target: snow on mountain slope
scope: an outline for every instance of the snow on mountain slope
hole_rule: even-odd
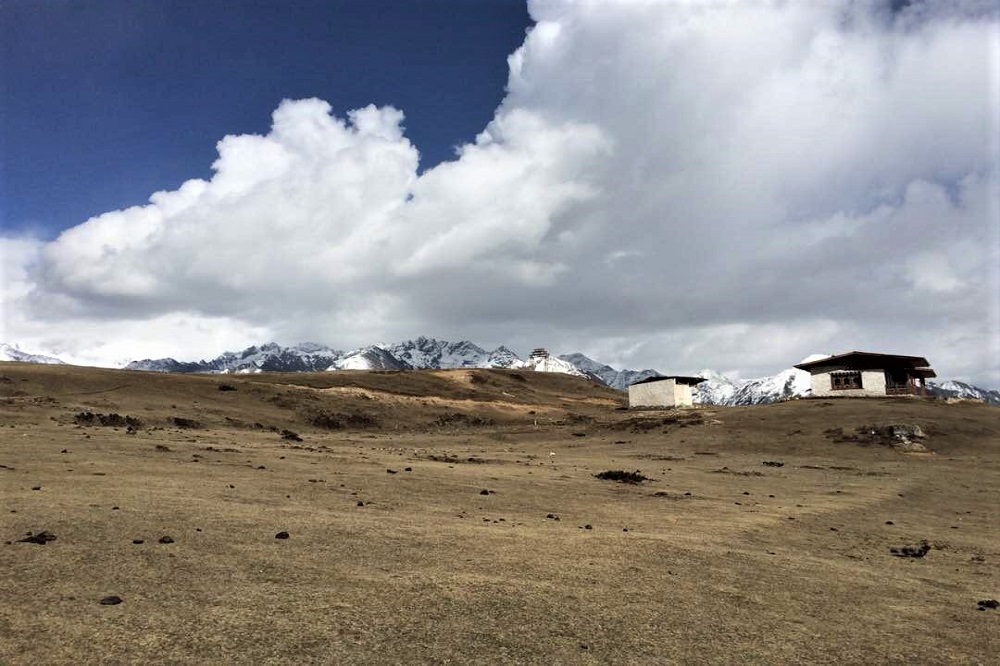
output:
[[[241,373],[269,371],[281,372],[350,369],[384,369],[399,370],[421,368],[440,369],[470,367],[523,367],[523,362],[513,352],[502,346],[490,352],[468,341],[454,343],[421,337],[416,340],[392,344],[372,345],[344,353],[322,345],[307,343],[286,347],[273,343],[250,347],[240,352],[226,352],[213,359],[194,362],[180,362],[172,358],[134,361],[126,365],[127,369],[167,372]]]
[[[54,357],[38,354],[34,354],[22,351],[16,345],[12,345],[5,343],[0,343],[0,361],[7,361],[46,364],[65,364],[62,360]]]
[[[723,405],[730,404],[739,387],[734,381],[719,373],[709,369],[704,369],[696,375],[707,380],[695,386],[692,391],[692,398],[694,403]]]
[[[404,370],[413,369],[413,365],[401,360],[380,346],[370,346],[350,352],[332,363],[326,370]]]
[[[491,352],[487,358],[485,367],[500,368],[508,368],[512,369],[525,367],[525,362],[518,357],[515,353],[506,347],[502,345]]]
[[[179,362],[171,358],[134,361],[126,365],[126,369],[165,372],[247,373],[270,371],[319,371],[327,369],[338,359],[342,357],[344,353],[313,343],[304,343],[290,347],[283,347],[273,342],[257,346],[252,346],[240,352],[226,352],[213,359],[194,362]]]
[[[693,388],[693,401],[700,404],[733,405],[761,404],[808,395],[810,388],[809,373],[789,367],[773,376],[747,380],[735,380],[709,369],[703,370],[697,375],[707,379]],[[579,369],[597,376],[610,386],[624,390],[631,384],[653,376],[663,376],[660,372],[653,370],[618,370],[598,363],[581,354],[562,355],[560,359],[571,363]]]
[[[595,361],[580,353],[575,353],[558,356],[558,358],[571,364],[583,372],[595,377],[608,386],[624,391],[629,385],[649,378],[663,375],[655,370],[647,369],[638,371],[632,370],[617,370],[612,367]]]
[[[935,382],[928,382],[928,393],[931,395],[948,398],[955,398],[981,400],[989,404],[1000,405],[1000,390],[992,390],[984,389],[959,381],[952,380],[939,383]]]
[[[772,376],[747,380],[734,384],[735,390],[731,396],[719,402],[712,402],[707,404],[740,405],[763,404],[809,395],[810,391],[810,376],[807,372],[789,367]],[[700,401],[695,397],[696,402]]]
[[[421,336],[416,339],[388,345],[379,345],[388,353],[413,368],[423,368],[446,369],[471,367],[475,368],[510,367],[522,361],[504,346],[490,352],[469,341],[451,342]]]
[[[270,371],[385,370],[476,368],[504,368],[563,373],[583,377],[589,376],[571,364],[556,358],[533,359],[529,362],[524,361],[503,345],[489,352],[469,341],[452,342],[423,337],[413,340],[390,344],[372,345],[345,353],[320,345],[307,343],[285,348],[273,342],[251,347],[241,352],[227,352],[214,359],[195,362],[180,362],[171,358],[135,361],[127,365],[127,369],[167,372],[246,373]]]
[[[198,362],[180,362],[172,358],[163,358],[161,359],[147,359],[136,361],[132,361],[124,365],[125,369],[142,371],[157,372],[183,373],[204,372],[211,372],[212,370],[203,366],[204,361]]]

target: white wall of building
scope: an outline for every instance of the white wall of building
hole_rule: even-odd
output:
[[[691,385],[680,383],[673,379],[664,379],[659,381],[640,383],[628,387],[629,408],[676,407],[693,405]]]
[[[811,375],[811,394],[815,397],[877,397],[886,395],[886,385],[884,370],[861,370],[862,389],[832,389],[832,374],[846,370],[846,368],[824,370]]]

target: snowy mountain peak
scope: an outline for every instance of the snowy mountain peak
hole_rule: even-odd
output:
[[[413,369],[410,364],[399,359],[389,352],[378,346],[370,346],[350,352],[335,361],[325,369],[332,370],[400,370]]]
[[[504,346],[500,346],[489,354],[487,361],[488,367],[503,368],[516,368],[523,367],[524,363],[515,353]]]
[[[632,384],[652,377],[663,376],[660,372],[651,369],[639,370],[617,370],[610,366],[595,361],[580,353],[574,353],[559,356],[558,358],[570,363],[588,375],[599,380],[612,388],[623,390]]]
[[[1000,390],[989,390],[974,386],[964,382],[954,380],[951,380],[939,383],[928,382],[928,392],[939,397],[965,399],[980,400],[989,404],[993,404],[1000,405]]]
[[[440,369],[463,368],[518,367],[523,361],[507,348],[502,346],[492,351],[488,351],[469,341],[450,342],[421,336],[414,340],[381,346],[385,351],[414,368],[435,368]]]
[[[16,345],[12,345],[5,343],[0,343],[0,361],[7,361],[33,363],[48,364],[65,364],[62,360],[54,357],[38,354],[34,354],[22,351]]]
[[[731,379],[720,373],[711,369],[703,369],[697,373],[697,376],[710,380],[720,381],[731,384],[734,382]]]

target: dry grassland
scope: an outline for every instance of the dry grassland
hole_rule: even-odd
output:
[[[1000,409],[977,404],[914,400],[806,400],[766,406],[630,413],[619,409],[621,394],[564,376],[497,371],[218,376],[183,376],[0,363],[0,664],[119,663],[346,664],[361,663],[578,663],[582,664],[999,663],[1000,610],[979,610],[976,602],[1000,596]],[[931,454],[908,454],[861,436],[847,442],[859,427],[919,423]],[[631,484],[596,479],[595,473],[618,469],[639,472],[650,480]],[[890,551],[927,541],[924,557],[899,557]],[[19,541],[44,530],[57,537],[44,545]],[[123,603],[101,605],[112,594]]]

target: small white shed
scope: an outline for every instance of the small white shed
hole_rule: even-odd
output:
[[[702,377],[676,376],[661,376],[648,378],[632,384],[628,388],[628,405],[630,409],[651,408],[689,407],[693,405],[692,394],[692,387],[704,381]]]

